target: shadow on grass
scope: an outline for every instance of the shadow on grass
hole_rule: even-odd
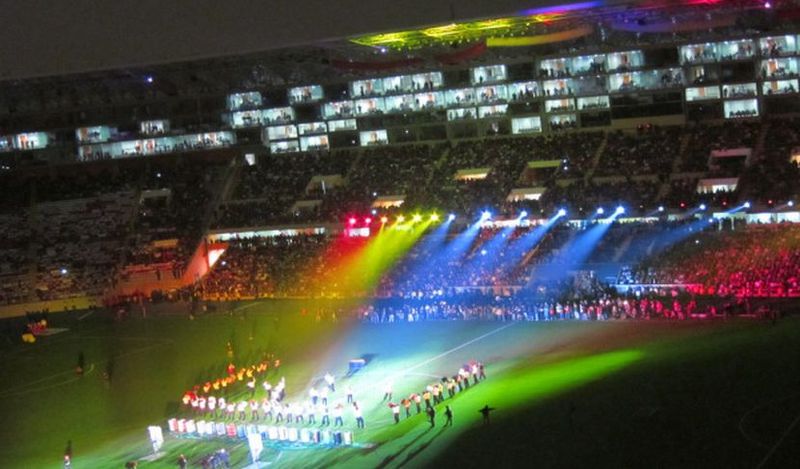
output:
[[[432,430],[432,428],[428,428],[418,435],[399,450],[383,459],[380,464],[376,467],[379,469],[387,467],[391,463],[396,459],[404,452],[408,449]]]
[[[441,427],[438,432],[434,435],[426,442],[420,445],[414,450],[408,453],[405,459],[398,465],[398,469],[404,466],[421,453],[437,438],[445,431],[445,427]]]

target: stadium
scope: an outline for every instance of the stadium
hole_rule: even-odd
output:
[[[31,2],[4,4],[9,22],[0,32],[0,318],[2,329],[0,468],[296,468],[511,467],[797,467],[800,454],[800,178],[800,2],[790,0],[419,1],[259,2]]]

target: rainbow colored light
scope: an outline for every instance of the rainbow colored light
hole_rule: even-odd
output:
[[[563,18],[567,12],[588,8],[601,4],[603,2],[585,2],[580,4],[549,8],[542,11],[536,10],[516,16],[477,20],[451,23],[410,30],[360,36],[350,39],[354,43],[370,47],[401,49],[419,48],[439,43],[466,42],[482,40],[487,38],[524,35],[528,33],[532,24],[547,23]]]

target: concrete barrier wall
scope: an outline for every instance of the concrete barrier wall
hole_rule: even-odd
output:
[[[27,312],[47,310],[51,313],[56,313],[71,310],[80,310],[89,308],[93,306],[100,306],[101,304],[98,298],[92,297],[79,297],[75,298],[61,300],[43,301],[0,306],[0,319],[14,317],[23,316]]]

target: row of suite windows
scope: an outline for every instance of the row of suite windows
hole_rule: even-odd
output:
[[[327,136],[310,136],[297,139],[290,139],[271,141],[269,145],[271,153],[276,154],[325,149],[329,148],[329,142]],[[538,116],[528,116],[511,119],[511,134],[542,133],[542,118]],[[388,134],[384,128],[359,132],[359,145],[367,147],[390,144]],[[548,120],[551,128],[558,129],[576,127],[577,117],[574,113],[550,116]],[[455,111],[463,111],[467,109],[460,109]]]
[[[90,126],[77,128],[75,132],[77,142],[80,144],[106,142],[112,140],[122,140],[127,139],[125,134],[120,132],[117,127],[103,125],[98,126]],[[170,129],[170,121],[162,119],[156,120],[141,121],[139,124],[139,134],[146,136],[156,136],[166,134]]]
[[[271,154],[291,153],[301,151],[323,150],[329,148],[329,141],[327,135],[318,135],[316,136],[308,136],[297,139],[278,140],[269,142],[269,146]],[[361,146],[371,146],[384,145],[389,143],[387,130],[383,129],[378,129],[374,130],[364,131],[359,132],[359,142]]]
[[[269,145],[272,153],[288,153],[329,148],[329,143],[326,135],[302,137],[295,139],[271,141]],[[757,99],[725,100],[723,108],[725,118],[732,119],[757,117],[759,113]],[[526,116],[511,118],[511,134],[542,133],[542,116]],[[359,132],[359,144],[365,147],[388,144],[389,140],[386,129],[371,130]],[[547,121],[551,130],[563,130],[577,127],[577,115],[573,113],[563,113],[548,116]],[[448,120],[453,121],[474,119],[478,112],[477,108],[461,108],[448,110]],[[497,115],[504,115],[504,112],[497,110]],[[488,113],[483,117],[492,117]]]
[[[236,135],[230,131],[217,131],[191,134],[134,139],[114,142],[87,144],[79,146],[79,160],[84,161],[91,161],[105,159],[114,159],[128,157],[153,155],[163,153],[219,148],[236,144]]]
[[[765,36],[758,39],[741,39],[683,45],[678,48],[679,60],[682,65],[749,59],[758,54],[763,57],[776,58],[798,54],[798,35]],[[544,59],[538,62],[539,76],[547,78],[565,78],[581,75],[598,75],[608,73],[631,71],[645,67],[645,55],[641,49],[608,53]],[[349,83],[350,98],[355,98],[414,93],[439,89],[444,86],[443,74],[439,70],[413,74],[357,80]],[[497,64],[470,68],[470,78],[473,85],[498,83],[507,80],[507,65]],[[226,105],[229,111],[263,108],[263,98],[258,91],[230,94]],[[290,104],[314,102],[324,99],[324,91],[321,85],[306,85],[289,88],[287,92]]]
[[[679,50],[681,64],[690,64],[749,59],[758,53],[763,57],[779,57],[793,55],[798,52],[798,35],[782,35],[762,37],[757,40],[743,39],[714,42],[699,43],[681,46]]]
[[[551,80],[498,84],[508,78],[506,65],[476,66],[469,71],[474,87],[448,90],[439,90],[444,85],[442,73],[437,71],[353,81],[349,83],[350,95],[356,99],[324,103],[321,114],[324,119],[360,116],[386,112],[406,112],[437,108],[485,104],[529,99],[542,96],[585,95],[660,89],[682,85],[689,82],[700,83],[719,79],[706,75],[708,71],[701,65],[691,67],[685,72],[679,68],[639,71],[645,64],[644,54],[640,49],[610,53],[547,59],[539,61],[539,73]],[[797,53],[797,35],[785,35],[754,40],[746,39],[680,46],[682,64],[699,64],[736,58],[748,59],[759,53],[766,58],[760,62],[758,74],[761,79],[793,78],[798,76],[798,59],[790,56]],[[294,120],[294,112],[291,107],[259,109],[264,104],[260,92],[233,93],[228,96],[228,108],[233,111],[226,114],[225,121],[235,128],[280,124]],[[320,101],[325,97],[321,85],[308,85],[288,89],[290,104]],[[382,94],[407,93],[382,99]],[[593,76],[576,76],[585,73]]]
[[[757,83],[742,83],[717,86],[718,85],[685,88],[686,102],[721,99],[729,99],[752,98],[757,96]],[[796,93],[800,87],[798,83],[798,79],[783,80],[765,81],[761,83],[761,94],[765,96],[784,94]]]
[[[26,132],[10,135],[0,136],[0,152],[6,152],[24,150],[29,150],[42,149],[48,146],[53,136],[45,132]]]
[[[503,103],[541,97],[547,98],[581,96],[666,89],[685,86],[684,71],[680,68],[663,69],[618,73],[607,76],[570,78],[549,80],[539,83],[535,81],[464,88],[385,97],[377,97],[322,103],[321,117],[327,120],[334,119],[338,120],[387,113],[396,113]],[[233,112],[226,115],[226,122],[234,128],[269,126],[293,122],[295,115],[292,107],[275,108]],[[580,102],[578,109],[602,107],[603,103]],[[745,91],[737,89],[735,85],[727,85],[730,89],[732,98]]]
[[[798,35],[788,35],[767,36],[756,39],[739,39],[683,45],[678,47],[678,58],[681,65],[686,65],[748,59],[759,55],[765,58],[781,58],[798,54]],[[647,65],[644,50],[628,50],[608,53],[542,59],[537,64],[539,76],[545,78],[566,78],[582,75],[598,75],[634,71]],[[440,89],[445,85],[442,71],[430,71],[412,74],[356,80],[348,83],[350,98],[374,97],[392,94],[412,94]],[[507,65],[502,64],[473,67],[468,71],[472,85],[494,84],[506,81],[508,77]],[[230,94],[227,99],[227,111],[258,109],[264,106],[263,98],[259,92],[253,91]],[[296,104],[321,101],[325,98],[322,86],[312,84],[288,88],[287,93],[290,104]]]
[[[385,112],[400,112],[444,107],[499,103],[543,96],[549,97],[649,90],[681,85],[684,80],[681,69],[632,71],[645,65],[644,53],[639,49],[609,53],[545,59],[539,62],[540,75],[558,78],[542,82],[531,81],[499,85],[491,84],[507,80],[507,67],[501,64],[471,68],[470,79],[477,87],[438,91],[444,84],[442,73],[437,71],[350,82],[350,93],[355,96],[405,91],[424,91],[416,94],[390,97],[382,101],[376,98],[328,103],[323,106],[324,119],[359,116]],[[761,85],[761,95],[797,93],[798,61],[798,35],[784,35],[684,45],[678,48],[681,64],[692,64],[752,58],[757,54],[765,58],[759,62],[758,77],[764,81]],[[292,107],[258,109],[265,103],[260,92],[233,93],[227,97],[227,108],[233,112],[225,114],[225,120],[234,128],[269,125],[293,122],[296,116]],[[686,101],[709,99],[752,97],[756,95],[756,84],[724,85],[721,89],[715,86],[686,88]],[[52,139],[49,134],[42,132],[29,132],[20,134],[0,137],[0,151],[45,148]],[[120,138],[113,127],[98,126],[76,129],[78,143],[97,143]],[[321,85],[307,85],[287,89],[291,104],[320,101],[325,97]],[[169,120],[142,121],[140,132],[144,135],[160,135],[169,131]],[[356,130],[353,119],[338,119],[330,122],[328,131]],[[324,133],[320,123],[298,125],[299,136]],[[577,110],[608,106],[603,102],[582,102],[592,98],[578,98]],[[546,112],[560,112],[574,109],[571,105],[564,107],[546,102]],[[574,75],[612,73],[607,76],[573,77]],[[692,79],[696,78],[692,68],[688,69]],[[698,72],[703,76],[704,70],[701,65]]]

